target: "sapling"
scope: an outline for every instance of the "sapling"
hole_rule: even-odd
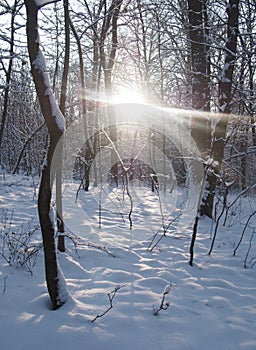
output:
[[[250,251],[252,246],[252,242],[255,234],[255,228],[253,228],[249,242],[249,246],[244,260],[244,268],[246,268],[250,265],[252,267],[253,267],[255,263],[256,262],[252,263],[255,259],[256,258],[252,258],[249,263],[248,265],[248,259]]]
[[[178,215],[171,219],[169,223],[168,224],[164,223],[163,226],[160,227],[163,228],[163,233],[158,239],[156,242],[154,242],[160,230],[160,229],[155,233],[147,249],[148,251],[152,252],[153,250],[166,235],[167,232],[169,228],[183,213],[181,211]]]
[[[163,293],[161,303],[158,309],[155,309],[153,313],[156,317],[157,316],[161,310],[167,310],[170,305],[171,304],[167,301],[165,301],[166,295],[168,295],[170,293],[172,285],[170,284],[168,285],[166,285],[166,286]]]
[[[32,269],[35,265],[36,259],[39,252],[42,248],[42,243],[32,242],[34,235],[39,229],[38,225],[34,225],[33,221],[29,222],[26,226],[22,226],[17,229],[13,226],[13,211],[3,210],[2,217],[0,224],[0,256],[2,256],[10,266],[15,265],[19,267],[25,267],[32,275]]]
[[[122,286],[118,286],[114,288],[115,289],[111,291],[111,292],[106,295],[108,295],[109,303],[109,307],[102,313],[94,317],[91,321],[91,322],[95,322],[97,319],[102,317],[107,313],[113,308],[113,301],[117,292],[125,285]]]
[[[227,205],[227,201],[228,187],[225,187],[224,190],[223,199],[222,208],[220,213],[218,217],[217,218],[214,232],[210,248],[208,254],[210,255],[212,252],[216,238],[219,224],[222,217],[225,211]]]

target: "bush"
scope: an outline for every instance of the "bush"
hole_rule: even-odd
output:
[[[17,228],[13,224],[13,211],[7,209],[3,209],[1,213],[0,220],[0,254],[6,261],[10,266],[25,267],[32,275],[32,270],[35,265],[37,256],[42,247],[43,246],[41,242],[32,241],[32,237],[34,240],[34,235],[39,229],[39,225],[33,224],[33,221],[28,222],[27,224]]]

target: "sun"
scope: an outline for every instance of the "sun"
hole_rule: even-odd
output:
[[[135,103],[139,104],[145,103],[145,99],[144,97],[139,91],[126,88],[122,88],[122,90],[121,90],[113,96],[112,101],[114,104],[129,103]]]

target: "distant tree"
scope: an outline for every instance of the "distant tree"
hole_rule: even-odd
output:
[[[0,166],[1,164],[2,146],[4,131],[6,126],[8,111],[9,101],[9,97],[11,82],[11,78],[13,66],[14,57],[15,35],[18,26],[16,22],[16,18],[17,14],[20,10],[20,9],[23,4],[20,0],[14,0],[14,1],[12,6],[7,4],[4,6],[4,10],[2,14],[3,15],[11,14],[10,32],[10,36],[6,37],[1,35],[1,39],[5,41],[5,44],[9,45],[8,53],[6,54],[6,58],[8,62],[7,68],[4,68],[5,76],[4,95],[3,102],[3,106],[0,125]],[[4,63],[2,61],[2,67],[4,67]]]
[[[112,80],[112,74],[115,62],[116,54],[118,46],[118,20],[120,12],[121,7],[123,0],[112,0],[112,1],[108,9],[107,4],[107,0],[102,1],[103,7],[103,15],[104,17],[100,34],[99,39],[99,48],[100,64],[103,70],[104,76],[104,82],[106,95],[108,103],[112,103],[111,99],[113,95]],[[111,124],[114,125],[116,124],[116,117],[113,109],[109,105],[107,109],[109,119]],[[115,143],[117,140],[117,130],[115,127],[111,129],[110,139]],[[112,177],[117,185],[118,182],[117,177],[117,168],[115,165],[112,169]],[[112,159],[111,161],[112,165],[117,164],[117,158],[116,153],[112,149],[111,155]],[[108,44],[108,35],[110,31],[111,35],[110,43]],[[107,48],[109,44],[110,49],[107,50]]]
[[[60,110],[64,117],[65,115],[66,104],[67,94],[67,90],[68,76],[70,61],[70,30],[69,7],[69,0],[63,0],[64,11],[65,27],[65,52],[63,72],[62,77],[61,87],[60,106]],[[65,232],[64,222],[63,218],[62,199],[61,201],[62,195],[62,160],[63,156],[61,153],[60,158],[60,165],[58,170],[56,173],[56,201],[57,219],[58,241],[58,249],[63,252],[65,251],[65,241],[63,233]],[[61,138],[60,142],[63,142],[63,138]],[[60,148],[63,149],[63,144]]]
[[[69,21],[73,35],[74,35],[77,46],[79,62],[79,74],[81,89],[81,112],[84,129],[84,133],[88,141],[89,137],[88,132],[89,125],[87,109],[86,83],[85,80],[85,71],[83,53],[83,49],[81,41],[81,38],[78,33],[73,23],[69,17]],[[92,142],[90,142],[84,151],[84,156],[83,169],[80,180],[84,190],[87,191],[89,190],[89,183],[90,185],[89,177],[90,169],[94,152]],[[97,60],[93,60],[93,67],[97,66]],[[89,10],[88,5],[86,6],[90,14],[90,8]],[[94,51],[97,50],[97,44],[94,49]],[[95,27],[92,32],[96,33]],[[92,23],[92,28],[94,25]]]

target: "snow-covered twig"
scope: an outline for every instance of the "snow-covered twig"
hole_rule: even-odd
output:
[[[42,248],[42,243],[33,243],[31,242],[36,231],[39,229],[38,225],[33,225],[33,221],[29,222],[27,225],[15,230],[12,226],[13,211],[3,210],[3,218],[0,224],[0,254],[10,266],[15,265],[19,267],[25,267],[32,275],[32,270],[35,265],[36,259],[39,252]]]
[[[7,283],[6,285],[7,278],[8,278],[10,274],[9,274],[5,276],[4,279],[3,293],[4,295],[6,291],[6,287]]]
[[[91,247],[95,249],[100,250],[108,254],[109,256],[116,257],[113,253],[112,253],[104,246],[98,245],[87,241],[79,242],[78,243],[78,239],[71,235],[67,234],[64,235],[64,236],[72,241],[76,249],[76,254],[77,252],[77,247],[80,246],[84,246]]]
[[[111,292],[106,295],[108,295],[109,303],[109,307],[102,313],[94,317],[91,321],[91,322],[95,322],[97,319],[102,317],[107,313],[113,308],[113,301],[116,294],[124,285],[120,286],[115,287],[115,289],[111,291]]]
[[[170,305],[170,303],[165,301],[165,297],[170,293],[172,285],[171,284],[166,286],[163,294],[162,297],[161,303],[158,309],[154,310],[154,315],[157,316],[161,310],[167,310]]]

